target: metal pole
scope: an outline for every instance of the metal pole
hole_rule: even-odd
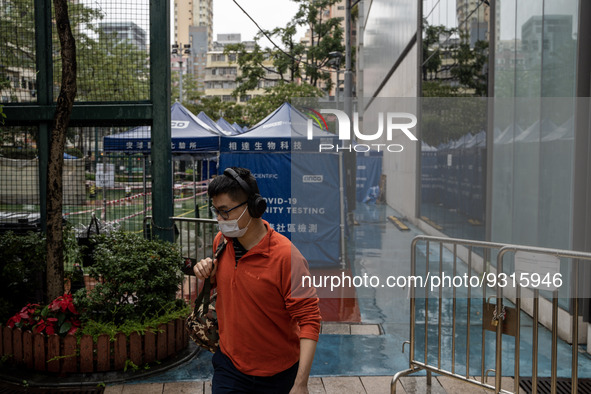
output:
[[[537,394],[538,392],[537,388],[538,384],[537,380],[538,378],[538,332],[539,310],[539,291],[537,288],[534,290],[533,309],[533,320],[532,353],[532,393]]]
[[[352,75],[352,61],[351,28],[352,24],[351,15],[351,0],[346,0],[345,31],[345,62],[344,85],[344,94],[345,98],[344,103],[344,111],[350,119],[353,119],[352,114],[352,98],[353,94]],[[347,172],[347,204],[350,212],[354,211],[356,206],[355,195],[356,173],[356,159],[355,152],[345,153],[345,168]]]
[[[339,152],[339,178],[340,216],[340,232],[341,254],[341,269],[345,269],[346,264],[345,235],[345,213],[344,209],[345,201],[344,190],[343,167],[344,163],[343,162],[342,152]]]
[[[179,81],[179,101],[182,105],[183,99],[183,62],[182,53],[180,58],[179,65],[180,63]]]
[[[498,318],[498,323],[496,329],[496,341],[495,364],[495,393],[499,393],[501,389],[502,369],[502,334],[503,320]],[[503,294],[502,289],[497,282],[496,289],[496,310],[497,316],[500,316],[503,306]],[[500,252],[497,259],[497,273],[503,273],[503,256]]]
[[[195,217],[198,218],[200,217],[198,201],[197,200],[196,176],[196,170],[195,159],[193,155],[192,157],[193,177],[193,185],[194,201],[195,213]]]
[[[578,279],[574,279],[573,303],[572,342],[572,355],[571,378],[572,383],[571,390],[572,394],[578,394],[578,336],[579,332],[578,321],[579,308]],[[579,259],[574,259],[574,267],[573,271],[578,278],[579,271]]]
[[[558,291],[554,290],[552,298],[552,332],[551,355],[551,393],[556,394],[557,390],[557,355],[558,333]]]
[[[147,172],[146,158],[146,154],[143,155],[142,163],[143,173],[142,177],[143,191],[143,203],[144,217],[147,216],[148,212],[147,207],[147,177],[146,170]]]
[[[337,76],[336,83],[336,89],[335,93],[336,103],[336,107],[338,110],[340,106],[339,103],[340,100],[339,95],[339,91],[340,73],[340,63],[339,66],[336,71],[336,78]]]

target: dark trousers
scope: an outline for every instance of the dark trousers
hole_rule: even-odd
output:
[[[297,373],[299,362],[288,369],[275,375],[267,377],[252,376],[242,373],[235,367],[230,359],[219,350],[212,356],[212,362],[214,369],[214,373],[212,381],[212,394],[218,394],[235,393],[272,394],[289,393],[294,383]]]

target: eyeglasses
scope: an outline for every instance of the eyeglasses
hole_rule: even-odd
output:
[[[226,210],[219,210],[215,207],[213,206],[212,205],[210,209],[214,216],[220,216],[225,220],[229,219],[229,213],[235,209],[236,209],[246,204],[247,204],[248,200],[230,209]]]

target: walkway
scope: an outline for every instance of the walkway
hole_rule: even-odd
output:
[[[343,376],[341,377],[311,377],[308,386],[310,394],[389,394],[392,376]],[[112,386],[106,388],[103,394],[211,394],[211,381],[194,381],[192,382],[179,382],[135,384]],[[473,393],[478,394],[491,393],[495,391],[484,389],[446,377],[433,377],[430,394],[452,394]],[[429,392],[426,383],[426,376],[421,377],[403,377],[397,386],[397,394],[420,394]],[[503,378],[503,387],[512,388],[513,380],[509,378]]]
[[[402,354],[403,343],[409,339],[409,311],[408,289],[373,287],[356,288],[356,298],[334,298],[325,304],[324,316],[331,316],[329,321],[325,318],[311,374],[310,393],[389,393],[391,379],[394,374],[408,368],[408,345]],[[387,217],[398,214],[386,206],[358,204],[356,220],[359,224],[354,227],[354,235],[348,242],[352,258],[351,271],[353,275],[367,275],[385,278],[391,275],[410,275],[410,247],[412,239],[421,232],[411,225],[409,231],[401,231]],[[211,353],[201,352],[196,358],[174,369],[137,381],[107,387],[105,393],[208,393],[212,376]],[[431,393],[484,393],[490,391],[450,378],[433,376]],[[412,376],[403,378],[398,388],[398,393],[427,393],[425,372],[420,372]],[[512,338],[507,338],[508,343],[503,353],[503,385],[509,389],[513,387],[511,376],[513,361]],[[480,376],[480,335],[475,333],[471,338],[471,356],[470,375]],[[559,377],[570,376],[569,362],[570,346],[562,341],[559,345]],[[581,349],[579,361],[579,377],[591,377],[591,358]],[[546,345],[540,349],[539,376],[548,376],[550,360]],[[522,376],[526,375],[531,365],[531,352],[521,349]],[[417,320],[417,354],[423,354],[424,344],[420,342],[424,332],[424,324]],[[483,320],[473,303],[472,326],[478,333],[482,331],[477,322]],[[540,328],[540,344],[548,343],[549,335],[548,330]],[[487,349],[485,369],[494,366],[491,349]],[[456,363],[460,363],[466,349],[457,344]],[[442,333],[444,347],[449,345],[452,331],[447,330]],[[524,332],[531,328],[531,321],[525,316],[521,318]],[[444,368],[449,362],[450,351],[443,348],[442,352]],[[457,329],[456,338],[466,338],[466,329]],[[465,374],[465,365],[456,368],[456,373]],[[428,252],[436,262],[438,250]],[[437,322],[428,322],[429,331],[437,326]],[[436,307],[437,302],[429,302],[429,309]],[[417,302],[417,311],[424,307],[421,302]],[[528,341],[522,340],[522,346],[528,346]],[[488,383],[495,384],[491,375]],[[445,311],[451,312],[448,304]]]

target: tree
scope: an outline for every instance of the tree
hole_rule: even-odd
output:
[[[197,103],[203,95],[203,91],[199,81],[195,74],[183,74],[183,101],[182,105],[187,105],[190,103]],[[171,74],[171,97],[173,101],[178,100],[180,96],[179,93],[179,87],[180,83],[179,78],[179,71]]]
[[[63,195],[62,180],[63,158],[67,128],[71,114],[77,89],[76,82],[76,43],[72,34],[68,12],[67,0],[53,0],[55,12],[56,29],[59,37],[62,68],[61,69],[61,87],[57,102],[53,126],[51,131],[47,180],[47,286],[48,299],[54,299],[63,294],[64,289],[62,209]]]
[[[70,2],[68,8],[71,30],[77,44],[77,101],[109,101],[144,100],[149,98],[149,63],[148,52],[140,49],[112,33],[107,33],[101,29],[99,23],[104,17],[101,11],[79,2]],[[3,0],[2,5],[2,29],[0,29],[0,58],[4,68],[0,68],[0,89],[4,95],[9,95],[14,103],[19,101],[15,84],[11,84],[6,70],[35,70],[36,66],[34,11],[33,3],[28,0]],[[61,60],[59,51],[54,51],[54,85],[59,86],[61,82]],[[21,135],[27,128],[10,127],[4,131],[4,138],[10,140],[9,134],[17,136]],[[76,129],[67,129],[66,140],[73,142],[77,134]],[[55,31],[52,39],[54,48],[59,48],[59,39]],[[79,144],[83,145],[82,138],[85,134],[79,134]]]
[[[244,106],[235,102],[229,102],[223,101],[218,97],[208,97],[201,99],[197,102],[193,104],[187,103],[186,106],[190,111],[196,114],[200,113],[202,111],[215,120],[223,116],[227,121],[231,123],[235,122],[239,124],[244,124],[243,112]]]
[[[487,71],[488,59],[488,42],[481,40],[476,41],[471,48],[468,35],[461,35],[459,42],[453,38],[459,31],[455,28],[448,28],[442,25],[436,26],[429,25],[427,21],[423,20],[422,70],[423,90],[423,97],[486,96],[488,91],[488,75]],[[453,59],[453,64],[444,64],[444,59]],[[450,76],[442,77],[442,71],[449,71]]]
[[[279,85],[266,89],[266,94],[254,97],[249,101],[245,111],[245,115],[244,119],[246,124],[252,126],[257,123],[285,102],[292,102],[292,98],[320,97],[324,95],[323,91],[309,84],[285,83],[280,83]]]
[[[455,62],[451,69],[451,74],[459,81],[460,85],[469,89],[473,89],[476,96],[486,96],[488,92],[488,75],[487,71],[488,59],[488,42],[481,40],[476,41],[472,49],[466,38],[459,45],[457,49],[453,54],[453,58]]]
[[[423,20],[423,28],[422,53],[423,57],[422,70],[422,77],[423,81],[435,79],[442,63],[441,56],[441,37],[447,35],[446,39],[450,37],[453,33],[453,29],[447,29],[444,25],[436,26],[429,25],[426,20]]]
[[[225,54],[236,53],[236,60],[241,72],[237,79],[238,85],[232,94],[236,97],[241,96],[259,87],[261,81],[270,80],[279,80],[284,82],[293,83],[301,79],[303,83],[318,87],[321,81],[330,88],[331,83],[329,66],[332,59],[331,53],[342,53],[345,49],[342,43],[343,31],[337,18],[326,18],[325,13],[331,5],[335,4],[339,0],[318,0],[314,1],[300,0],[292,0],[300,4],[297,12],[292,19],[286,26],[260,32],[255,38],[255,47],[251,52],[242,44],[229,45],[225,49]],[[307,27],[310,32],[310,41],[307,45],[296,41],[295,36],[298,27]],[[258,43],[263,36],[279,41],[283,48],[262,48]]]

